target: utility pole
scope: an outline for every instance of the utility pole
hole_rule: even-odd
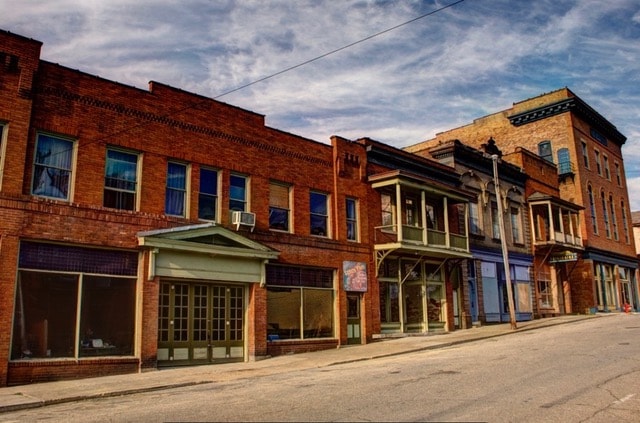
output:
[[[494,183],[497,203],[498,213],[499,230],[502,249],[503,261],[507,292],[511,329],[517,329],[514,304],[512,283],[511,282],[510,268],[508,258],[508,251],[506,239],[502,201],[499,182],[498,171],[498,163],[499,157],[496,153],[491,156],[493,164]]]

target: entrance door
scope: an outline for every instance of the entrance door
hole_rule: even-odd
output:
[[[217,363],[243,360],[244,344],[243,330],[244,328],[243,287],[214,285],[195,283],[162,282],[160,288],[159,308],[158,365],[183,365]]]
[[[406,283],[403,288],[404,288],[405,312],[406,314],[405,323],[406,321],[405,332],[422,332],[425,330],[424,297],[424,289],[422,283]]]
[[[347,344],[361,344],[362,341],[361,336],[361,324],[360,301],[360,295],[356,294],[347,294]]]

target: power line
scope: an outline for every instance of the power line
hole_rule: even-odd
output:
[[[465,1],[466,0],[459,0],[419,16],[410,20],[394,26],[341,47],[300,63],[259,79],[243,85],[213,97],[214,100],[232,93],[272,78],[288,72],[342,51],[369,40],[397,29],[429,16],[433,15],[446,9],[452,7]]]
[[[404,22],[378,32],[341,47],[279,71],[230,90],[211,98],[215,100],[227,95],[233,93],[288,72],[319,60],[367,41],[412,23],[435,14],[459,4],[466,0],[458,0],[451,3]],[[100,142],[121,134],[129,132],[140,127],[145,126],[152,122],[143,122],[109,134],[94,140],[86,142],[83,146],[85,146]],[[165,119],[175,115],[194,108],[211,100],[209,98],[194,103],[160,116],[160,119]],[[60,151],[53,154],[61,154],[66,151]]]

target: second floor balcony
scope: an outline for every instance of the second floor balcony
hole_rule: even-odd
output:
[[[534,242],[534,247],[541,247],[555,245],[575,249],[583,249],[583,240],[582,240],[579,214],[580,206],[566,202],[557,198],[542,195],[538,193],[536,193],[529,197],[530,212],[532,220],[532,230]]]
[[[401,250],[399,252],[428,254],[437,257],[469,257],[468,220],[468,198],[460,192],[441,186],[434,182],[401,172],[396,171],[370,177],[373,188],[380,192],[381,200],[381,225],[375,226],[374,239],[374,248],[379,251]]]

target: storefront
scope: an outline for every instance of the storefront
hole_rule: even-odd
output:
[[[143,232],[138,234],[139,245],[143,247],[148,255],[146,277],[149,281],[158,282],[157,316],[158,321],[157,344],[157,366],[187,365],[247,361],[256,355],[260,344],[266,346],[266,339],[261,339],[255,328],[256,317],[266,311],[255,304],[254,293],[256,286],[264,287],[266,279],[266,262],[277,258],[279,253],[265,246],[215,224],[202,224],[169,229]]]

